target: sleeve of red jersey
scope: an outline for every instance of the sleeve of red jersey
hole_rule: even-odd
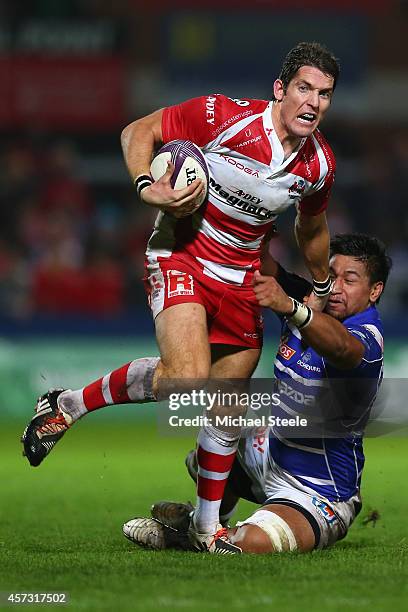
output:
[[[319,189],[309,196],[304,197],[299,205],[300,212],[306,215],[315,216],[323,212],[327,209],[333,183],[334,183],[336,167],[336,163],[334,155],[327,143],[323,140],[320,134],[319,142],[324,152],[327,163],[328,169],[322,185]]]
[[[163,112],[162,121],[162,134],[164,143],[177,139],[189,140],[202,147],[213,139],[214,121],[214,111],[216,100],[216,96],[203,96],[188,100],[177,105],[165,108]]]
[[[259,100],[242,100],[232,99],[222,94],[211,94],[209,95],[191,99],[177,105],[165,108],[162,117],[162,134],[164,143],[177,139],[190,140],[202,148],[217,137],[226,125],[230,126],[244,117],[263,113],[269,101]]]

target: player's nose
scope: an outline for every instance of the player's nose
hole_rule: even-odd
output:
[[[311,90],[310,93],[308,103],[314,108],[312,109],[318,110],[320,101],[319,92],[316,90]]]
[[[336,278],[333,280],[331,293],[334,294],[340,293],[342,290],[342,282],[340,278]]]

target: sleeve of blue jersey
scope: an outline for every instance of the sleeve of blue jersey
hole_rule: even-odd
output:
[[[360,341],[361,341],[364,346],[365,350],[360,367],[364,367],[366,364],[378,362],[382,360],[383,356],[382,348],[376,339],[373,333],[372,333],[362,325],[346,325],[349,332]]]

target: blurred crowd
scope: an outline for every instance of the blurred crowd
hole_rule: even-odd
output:
[[[143,271],[143,247],[149,234],[155,214],[139,205],[132,190],[126,183],[112,186],[99,181],[95,184],[81,177],[81,164],[76,142],[65,140],[46,142],[26,137],[9,141],[1,152],[3,172],[0,179],[1,217],[0,256],[0,309],[2,314],[25,318],[37,312],[113,316],[145,300],[140,283]]]
[[[86,171],[88,156],[94,157],[92,146],[100,151],[100,138],[94,143],[91,135],[85,138],[51,137],[25,134],[2,139],[0,189],[1,208],[0,243],[0,315],[26,319],[37,313],[105,317],[117,316],[146,305],[142,282],[144,245],[151,231],[156,212],[138,202],[132,186],[125,173],[116,182],[100,173],[89,178]],[[331,232],[364,231],[377,235],[385,242],[394,260],[394,268],[384,303],[386,314],[402,313],[408,292],[408,214],[403,193],[404,180],[408,173],[408,130],[392,131],[369,125],[328,123],[324,130],[337,156],[338,172],[328,213]],[[282,216],[277,224],[280,235],[271,245],[271,252],[288,267],[294,270],[302,270],[293,236],[293,211]],[[116,159],[121,165],[119,137],[107,138],[103,154],[108,159]]]
[[[362,231],[377,235],[385,242],[395,263],[381,310],[392,319],[404,316],[408,287],[408,216],[403,189],[408,170],[408,147],[406,58],[399,45],[408,30],[407,2],[351,2],[345,10],[340,0],[330,4],[315,0],[312,5],[321,7],[318,18],[315,11],[297,11],[297,3],[257,2],[249,9],[243,1],[220,2],[215,12],[202,0],[194,10],[183,0],[169,6],[163,1],[154,5],[134,0],[59,0],[36,0],[27,4],[0,0],[0,134],[1,175],[0,180],[0,320],[29,321],[38,314],[57,317],[77,315],[103,320],[118,318],[147,308],[143,285],[143,251],[157,213],[139,203],[122,161],[119,142],[120,125],[154,109],[198,94],[208,94],[223,82],[218,91],[234,96],[268,97],[271,84],[265,77],[266,66],[271,82],[290,39],[330,37],[343,63],[340,92],[336,92],[334,107],[322,128],[336,155],[338,170],[328,213],[331,232]],[[293,209],[278,220],[279,236],[272,241],[271,251],[288,269],[304,271],[293,236]],[[239,36],[247,36],[248,23],[258,27],[263,36],[245,38],[246,45],[236,45]],[[107,95],[115,89],[111,79],[121,86],[117,98]],[[257,65],[262,84],[250,80]],[[82,74],[81,69],[90,56],[94,60]],[[228,55],[231,44],[235,48],[234,62]],[[97,66],[102,77],[92,81]],[[110,123],[96,111],[103,108]],[[62,116],[54,112],[64,102]],[[241,11],[228,11],[235,3]],[[58,79],[65,66],[66,79]],[[275,37],[269,31],[278,26]]]

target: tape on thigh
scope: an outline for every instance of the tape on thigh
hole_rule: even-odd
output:
[[[297,549],[297,543],[294,534],[289,526],[281,517],[274,513],[266,510],[257,510],[252,516],[245,520],[237,523],[238,527],[249,524],[256,525],[267,534],[276,552],[289,551],[293,551]]]

